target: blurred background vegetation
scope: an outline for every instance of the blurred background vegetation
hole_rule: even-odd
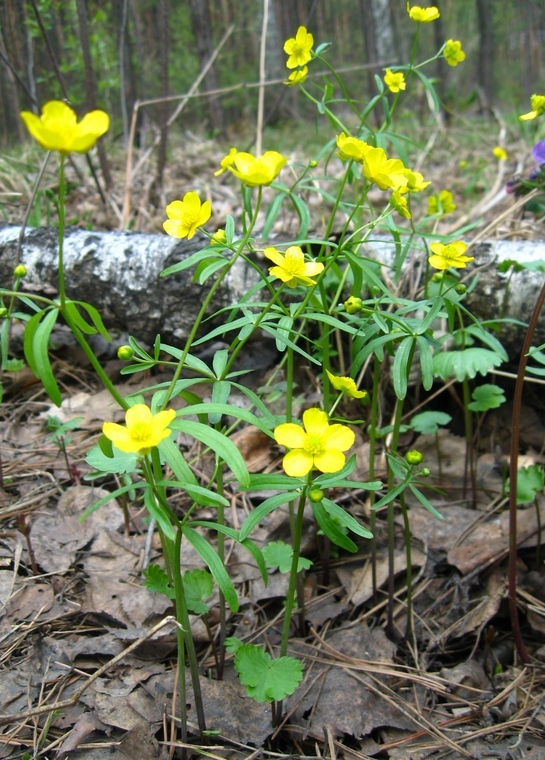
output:
[[[274,82],[266,87],[265,121],[273,125],[305,116],[307,106],[294,90],[281,85],[286,73],[283,43],[303,23],[313,32],[316,44],[330,40],[334,46],[329,57],[339,69],[348,69],[344,75],[352,94],[363,102],[376,92],[373,76],[386,66],[408,61],[415,25],[408,18],[405,0],[262,0],[1,0],[0,5],[0,144],[4,147],[27,140],[18,111],[26,109],[38,112],[41,104],[53,98],[67,98],[80,113],[98,106],[108,112],[113,120],[112,137],[127,144],[135,102],[187,93],[227,32],[227,37],[214,62],[175,127],[229,140],[255,120],[260,47],[264,8],[268,6],[266,49],[266,80]],[[448,118],[449,110],[484,113],[491,108],[527,109],[530,94],[543,91],[543,45],[545,33],[545,0],[434,0],[442,13],[439,21],[421,27],[419,60],[434,54],[447,37],[461,40],[468,57],[462,66],[451,68],[441,59],[425,72],[434,78]],[[142,148],[164,125],[179,101],[174,100],[139,108],[134,139]],[[407,104],[415,112],[426,108],[424,91],[411,95]],[[313,74],[322,68],[316,64]]]

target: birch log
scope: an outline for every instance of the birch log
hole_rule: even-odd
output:
[[[162,270],[186,258],[206,245],[208,239],[197,235],[190,241],[175,239],[169,236],[126,232],[92,232],[70,227],[66,232],[64,248],[66,290],[69,298],[88,302],[99,310],[106,325],[130,334],[150,346],[158,333],[164,339],[179,345],[189,334],[211,282],[202,287],[192,282],[193,268],[165,277],[159,277]],[[58,232],[53,228],[27,229],[19,261],[27,267],[27,275],[23,281],[23,290],[55,297],[58,289],[57,255]],[[257,280],[256,272],[239,259],[234,265],[215,295],[210,313],[237,302]],[[7,288],[11,286],[19,232],[19,226],[0,225],[0,284]]]
[[[159,333],[164,340],[180,343],[189,333],[210,283],[202,287],[192,282],[192,269],[164,278],[160,278],[160,272],[203,247],[207,240],[197,235],[191,241],[174,239],[168,236],[125,232],[90,232],[71,227],[65,234],[65,263],[67,292],[71,298],[87,301],[99,309],[107,325],[129,333],[150,345]],[[511,276],[498,272],[498,264],[509,259],[521,262],[545,262],[545,241],[487,241],[472,248],[470,252],[476,259],[462,274],[467,282],[478,274],[478,285],[464,303],[479,320],[498,319],[501,315],[527,323],[545,276],[543,272],[522,271]],[[26,290],[55,296],[57,287],[57,230],[52,228],[27,229],[21,253],[21,262],[27,267],[28,274],[23,283]],[[256,272],[243,261],[238,260],[213,300],[210,313],[237,302],[257,280]],[[0,225],[0,285],[10,287],[20,227]],[[521,326],[505,324],[500,336],[511,359],[518,360],[525,331]],[[365,244],[363,254],[376,258],[388,265],[393,263],[394,251],[391,240],[381,237]],[[545,344],[545,314],[541,315],[533,345]],[[413,251],[411,265],[422,264],[423,252]]]

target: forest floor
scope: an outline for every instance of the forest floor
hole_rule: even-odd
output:
[[[342,552],[330,558],[311,518],[305,520],[302,554],[314,563],[306,573],[304,618],[293,631],[289,652],[305,661],[304,681],[284,703],[281,724],[272,728],[270,706],[247,698],[228,655],[223,681],[215,680],[214,638],[218,629],[217,596],[211,598],[209,614],[193,618],[193,633],[198,644],[207,727],[218,732],[199,740],[191,734],[194,756],[237,760],[307,758],[418,760],[470,758],[545,758],[545,579],[540,527],[545,521],[545,496],[519,510],[519,596],[522,631],[532,662],[523,666],[514,648],[507,605],[508,516],[503,473],[510,434],[509,404],[488,415],[476,461],[476,490],[466,483],[466,444],[456,423],[438,435],[403,434],[402,449],[419,448],[440,492],[426,492],[445,520],[434,520],[419,504],[410,504],[415,619],[408,638],[395,644],[384,634],[388,572],[386,514],[378,512],[375,592],[369,543],[362,541],[355,556]],[[84,521],[78,519],[87,507],[116,488],[115,479],[85,480],[92,470],[85,457],[98,440],[103,420],[113,418],[110,400],[74,346],[67,344],[55,353],[55,370],[64,398],[61,410],[51,404],[30,371],[4,378],[5,392],[0,412],[2,428],[0,522],[0,758],[163,760],[181,757],[175,692],[176,639],[170,601],[142,587],[142,567],[160,557],[160,540],[148,532],[144,508],[110,501]],[[215,212],[208,228],[221,225],[226,213],[240,219],[240,198],[235,184],[224,176],[213,177],[226,147],[186,134],[183,144],[173,146],[160,193],[154,189],[152,164],[145,160],[128,188],[125,182],[125,161],[114,162],[114,187],[103,205],[82,158],[76,155],[77,172],[69,167],[69,218],[81,227],[161,232],[165,204],[193,189],[211,200]],[[544,224],[503,191],[506,179],[530,170],[529,145],[506,143],[502,125],[468,141],[464,124],[432,135],[433,161],[420,154],[426,179],[452,192],[459,208],[440,223],[444,234],[475,221],[471,233],[502,239],[545,239]],[[255,564],[228,542],[228,568],[239,594],[240,612],[228,616],[229,633],[278,651],[288,576],[275,569],[265,587]],[[6,222],[20,223],[36,175],[37,153],[0,158],[0,208]],[[545,463],[544,403],[537,387],[526,396],[521,441],[525,464]],[[251,472],[268,472],[279,468],[280,452],[270,439],[244,427],[233,436]],[[397,520],[395,622],[399,633],[407,629],[405,562],[401,520]],[[29,224],[54,224],[55,214],[49,191],[57,187],[54,160],[50,161]],[[290,538],[288,510],[272,512],[251,535],[258,545]],[[226,521],[236,528],[267,493],[249,496],[232,490]],[[103,365],[124,394],[149,384],[149,376],[120,376],[121,361],[105,355]],[[213,470],[213,460],[190,440],[182,442],[185,456],[205,483]],[[335,499],[366,525],[370,521],[367,497],[339,493]],[[369,445],[360,434],[356,441],[356,480],[368,479]],[[311,400],[315,385],[305,368],[300,369],[295,412]],[[61,441],[47,427],[51,417],[81,420]],[[453,391],[439,385],[433,389],[447,412],[457,408]],[[183,545],[182,568],[202,567],[195,551]],[[506,162],[495,160],[491,149],[503,142],[510,156]],[[281,149],[286,134],[272,133],[267,148]],[[197,727],[191,690],[187,699],[190,727]],[[278,222],[278,234],[292,235],[289,217]],[[388,376],[385,372],[383,392],[388,417]],[[384,474],[384,459],[377,457],[377,478]],[[175,511],[185,509],[180,496],[170,504]],[[211,510],[201,509],[199,519],[212,519]],[[319,229],[322,209],[312,209]],[[303,155],[294,143],[292,156]],[[419,402],[415,391],[411,415]]]

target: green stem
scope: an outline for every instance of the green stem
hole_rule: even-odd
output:
[[[294,380],[293,377],[294,373],[293,352],[293,348],[289,345],[286,352],[287,356],[286,369],[286,422],[292,422],[293,406],[293,384]]]
[[[281,643],[280,656],[285,656],[287,653],[289,636],[295,596],[297,584],[298,568],[302,531],[304,511],[307,495],[308,484],[304,489],[299,500],[294,529],[293,542],[293,551],[288,590],[285,609]]]
[[[411,640],[411,636],[413,629],[413,614],[412,569],[411,534],[407,507],[404,492],[402,491],[399,496],[404,526],[404,532],[406,555],[406,561],[407,565],[406,570],[407,594],[407,616],[406,635],[407,640]]]
[[[373,370],[373,383],[371,403],[371,410],[369,428],[369,481],[373,481],[375,477],[375,467],[376,435],[378,416],[379,398],[380,370],[381,364],[376,355],[374,355]],[[373,595],[374,605],[378,603],[377,589],[376,542],[376,511],[372,508],[375,500],[375,492],[370,490],[369,495],[371,511],[371,515],[370,528],[373,535],[371,543],[372,579]]]
[[[258,328],[261,323],[267,314],[278,300],[281,293],[283,292],[285,286],[283,282],[279,289],[274,291],[272,299],[268,302],[262,312],[258,315],[251,334],[242,340],[235,339],[237,342],[227,363],[221,378],[224,379],[230,371],[238,354]]]
[[[205,298],[188,337],[183,351],[161,406],[161,410],[164,410],[168,404],[172,395],[176,384],[180,376],[185,363],[186,358],[189,352],[208,308],[216,292],[248,242],[252,231],[255,225],[261,204],[262,196],[262,187],[259,186],[255,209],[249,225],[239,245],[238,249],[223,269],[213,284]]]
[[[185,708],[185,658],[183,650],[184,644],[187,651],[187,657],[192,680],[196,711],[199,729],[201,733],[206,731],[206,726],[196,651],[190,627],[190,621],[186,602],[180,563],[181,542],[183,534],[182,529],[177,529],[173,558],[174,587],[176,596],[176,616],[177,620],[183,628],[183,632],[178,625],[178,630],[181,635],[178,639],[179,653],[179,680],[182,715]],[[182,646],[182,658],[180,661],[180,642]]]
[[[64,260],[64,241],[65,219],[65,173],[64,169],[65,159],[65,155],[60,152],[59,181],[59,202],[58,211],[59,223],[58,266],[59,295],[60,297],[61,311],[64,311],[66,298],[65,285]]]
[[[86,355],[90,363],[104,386],[118,403],[122,409],[126,410],[130,407],[128,403],[118,391],[104,370],[81,330],[74,324],[66,308],[66,300],[64,304],[61,304],[60,310],[66,323]]]
[[[226,600],[220,588],[219,597],[220,631],[219,646],[219,653],[217,673],[218,680],[222,680],[224,667],[225,657],[226,621]],[[217,492],[220,496],[224,496],[224,488],[222,462],[218,461],[216,465],[216,484]],[[223,566],[225,563],[225,535],[220,531],[217,532],[217,554]],[[224,509],[224,504],[217,504],[217,523],[224,526],[225,518]],[[221,433],[221,427],[219,424],[215,426]]]

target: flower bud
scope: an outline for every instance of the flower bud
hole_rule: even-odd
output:
[[[128,361],[134,356],[134,350],[131,346],[127,345],[123,345],[118,348],[117,355],[119,360]]]
[[[15,268],[13,272],[14,277],[18,278],[20,279],[25,277],[27,273],[27,270],[25,266],[21,264],[20,264],[15,267]]]
[[[226,233],[224,229],[220,227],[212,237],[210,241],[211,243],[212,244],[222,244],[226,243]]]
[[[363,303],[360,297],[350,296],[344,303],[344,307],[347,312],[352,315],[357,313],[363,309]]]
[[[442,281],[443,277],[443,273],[441,272],[435,272],[431,278],[432,282],[436,283],[440,283]]]
[[[421,469],[419,473],[421,477],[429,477],[431,473],[428,467]]]
[[[309,493],[309,498],[311,502],[316,503],[320,502],[322,501],[324,497],[324,493],[321,489],[317,488],[313,488]]]
[[[407,452],[405,456],[407,463],[411,465],[417,465],[421,463],[423,459],[423,454],[419,451],[415,449]]]
[[[309,168],[314,168],[318,166],[318,161],[314,160],[310,160],[312,161],[309,161]]]
[[[0,307],[0,318],[1,318],[5,317],[8,313],[8,309],[5,307]]]
[[[460,283],[456,285],[455,290],[458,295],[462,295],[466,293],[467,289],[466,285],[462,283]]]

